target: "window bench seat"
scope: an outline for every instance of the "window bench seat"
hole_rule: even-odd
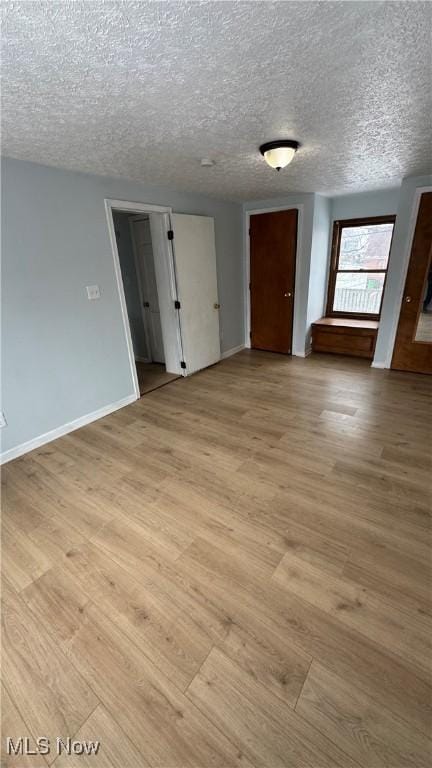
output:
[[[373,359],[379,323],[377,320],[364,320],[344,318],[324,317],[312,324],[312,351],[317,352],[322,352],[347,355]]]

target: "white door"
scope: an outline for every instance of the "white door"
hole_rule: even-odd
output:
[[[180,302],[180,322],[183,352],[187,375],[220,361],[219,306],[218,300],[214,222],[213,218],[194,215],[172,214],[171,218],[174,235],[173,244],[178,298]]]
[[[141,287],[145,314],[144,316],[151,354],[152,362],[164,363],[165,359],[158,294],[149,218],[132,220],[137,259],[137,267],[140,273]]]

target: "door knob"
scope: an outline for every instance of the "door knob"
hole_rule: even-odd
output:
[[[285,295],[283,296],[287,298],[292,296],[292,293],[290,292],[285,292],[284,294]]]
[[[410,303],[412,301],[412,297],[411,296],[407,296],[406,295],[405,300],[406,303]]]
[[[218,303],[214,303],[214,309],[218,310],[219,308],[220,310],[220,304]]]

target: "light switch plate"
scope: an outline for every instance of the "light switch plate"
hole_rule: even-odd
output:
[[[7,422],[4,414],[3,411],[0,411],[0,428],[7,426]]]
[[[98,285],[93,285],[91,286],[86,286],[87,294],[89,300],[93,300],[101,298],[100,297],[100,290]]]

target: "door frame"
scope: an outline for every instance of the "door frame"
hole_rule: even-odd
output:
[[[414,196],[403,254],[402,266],[399,278],[399,287],[396,300],[395,299],[393,317],[389,334],[389,343],[384,367],[391,370],[391,365],[399,322],[403,298],[414,237],[421,196],[425,193],[432,192],[432,186],[417,187]],[[389,265],[391,268],[391,251]]]
[[[300,303],[296,301],[300,283],[300,278],[298,266],[298,259],[301,252],[302,244],[303,228],[304,204],[295,204],[293,205],[284,205],[260,209],[246,211],[244,236],[246,257],[245,272],[245,348],[251,348],[251,318],[250,281],[250,240],[249,233],[251,216],[274,212],[294,210],[298,210],[296,252],[295,261],[295,280],[294,297],[291,354],[294,356],[304,356],[304,349],[302,354],[298,352],[296,345],[294,343],[294,331],[300,320],[299,313]]]
[[[122,318],[123,328],[127,347],[131,376],[136,399],[140,399],[140,393],[130,326],[126,303],[124,287],[121,270],[113,217],[113,210],[134,214],[167,214],[171,226],[171,219],[172,207],[162,206],[132,201],[105,198],[104,203],[113,259],[116,280]],[[172,262],[173,258],[172,250],[169,246],[170,241],[166,238],[158,243],[162,253],[167,262],[168,272],[172,275],[174,267]],[[180,375],[185,375],[181,366],[182,352],[179,333],[176,333],[176,345],[175,354],[179,369],[172,372]],[[170,290],[173,291],[173,285],[169,285]]]

